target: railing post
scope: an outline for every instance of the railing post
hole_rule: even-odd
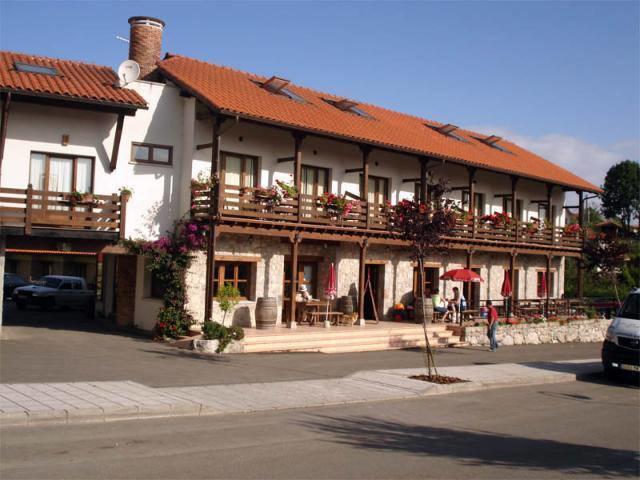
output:
[[[126,211],[127,203],[130,195],[126,195],[120,194],[120,211],[119,234],[119,239],[124,241],[126,230],[125,226],[126,222]]]
[[[305,135],[299,132],[293,132],[294,144],[294,183],[298,193],[298,203],[297,222],[300,223],[302,218],[302,143]]]
[[[364,203],[365,219],[365,228],[368,230],[370,227],[370,217],[368,196],[369,174],[369,163],[368,159],[371,151],[371,147],[362,145],[361,147],[362,155],[362,176],[363,174],[362,191],[360,195],[361,199],[361,207]]]
[[[287,323],[288,328],[294,329],[297,327],[296,318],[296,299],[298,288],[298,269],[299,245],[302,239],[301,234],[297,233],[290,239],[291,241],[291,291],[289,301],[289,316]]]
[[[26,202],[25,219],[25,223],[24,234],[29,236],[32,232],[32,221],[33,199],[33,189],[32,184],[29,184],[26,193]]]
[[[519,177],[512,175],[511,178],[511,186],[512,216],[515,225],[514,230],[514,241],[517,242],[519,241],[519,225],[520,213],[517,207],[517,186]]]
[[[472,238],[476,238],[476,228],[475,205],[475,181],[476,167],[468,167],[468,179],[469,201],[469,213],[471,220],[471,234]]]

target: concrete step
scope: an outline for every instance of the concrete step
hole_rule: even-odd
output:
[[[347,353],[371,351],[393,350],[411,348],[417,348],[424,347],[424,340],[417,340],[393,345],[375,343],[358,345],[342,346],[330,347],[322,348],[318,350],[321,353]],[[441,339],[438,341],[431,341],[430,343],[433,348],[441,348],[450,346],[449,339]]]

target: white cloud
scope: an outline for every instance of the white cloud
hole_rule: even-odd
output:
[[[598,186],[602,185],[607,171],[612,165],[626,159],[632,159],[637,160],[640,156],[640,139],[632,139],[623,141],[604,147],[586,142],[578,138],[563,134],[548,134],[538,137],[534,137],[518,134],[504,127],[479,126],[468,129],[488,134],[496,134],[555,163]]]

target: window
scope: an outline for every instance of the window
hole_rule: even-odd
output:
[[[439,288],[439,268],[431,267],[424,267],[424,295],[428,297],[433,294],[435,290]],[[419,275],[419,269],[415,266],[413,277],[413,291],[414,295],[418,295]]]
[[[69,192],[76,191],[84,193],[93,191],[93,179],[94,159],[89,157],[83,157],[35,152],[31,152],[30,165],[29,182],[35,190],[58,192]]]
[[[257,80],[250,79],[253,83],[274,94],[280,95],[301,103],[305,103],[304,99],[286,87],[290,84],[290,81],[279,77],[273,76],[265,82],[261,82]]]
[[[359,108],[358,103],[347,99],[337,100],[328,99],[324,98],[323,100],[327,103],[343,111],[357,115],[361,117],[368,118],[372,118],[371,115]]]
[[[31,73],[47,75],[52,76],[57,76],[58,74],[57,70],[53,67],[31,64],[20,62],[15,62],[14,65],[15,69],[19,72],[26,73]]]
[[[547,211],[548,213],[547,204],[545,203],[538,203],[538,216],[537,218],[542,221],[547,221]]]
[[[329,169],[325,168],[306,165],[303,165],[301,173],[302,191],[301,193],[305,195],[309,195],[315,198],[320,196],[329,191]]]
[[[474,209],[473,213],[475,217],[478,217],[484,215],[485,207],[485,195],[481,193],[474,193]]]
[[[369,175],[368,186],[367,201],[377,205],[383,205],[389,198],[389,179],[387,178]],[[360,175],[360,191],[363,191],[363,175]]]
[[[510,197],[503,197],[502,200],[502,211],[508,213],[513,217],[514,215],[513,208],[513,204],[512,197],[508,196]]]
[[[131,163],[144,163],[170,166],[172,163],[172,155],[173,147],[171,146],[156,145],[144,143],[138,143],[134,142],[132,145]]]
[[[150,289],[149,296],[152,298],[161,299],[163,298],[167,288],[165,282],[159,278],[158,274],[154,271],[150,273]]]
[[[297,276],[298,284],[298,290],[301,285],[305,285],[310,295],[315,298],[318,298],[317,290],[318,262],[312,261],[298,261],[298,268]],[[291,291],[291,274],[292,266],[290,261],[285,261],[283,295],[284,302],[290,299]]]
[[[216,262],[215,266],[216,270],[216,274],[214,280],[214,296],[216,296],[220,285],[228,284],[236,288],[240,291],[241,298],[245,300],[251,298],[251,283],[252,277],[251,275],[252,263],[248,262]]]
[[[222,183],[227,186],[243,188],[250,187],[256,187],[258,183],[258,158],[251,156],[226,152],[222,152],[222,168],[223,170]]]
[[[449,124],[440,126],[425,124],[428,127],[446,137],[462,142],[467,142],[465,139],[455,132],[459,127]]]

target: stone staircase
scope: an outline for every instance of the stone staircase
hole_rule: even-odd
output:
[[[258,333],[246,331],[247,335],[243,341],[243,352],[248,353],[271,352],[305,352],[338,353],[376,351],[422,347],[425,343],[422,325],[410,324],[388,326],[368,325],[364,327],[333,327],[329,329],[315,328],[299,328],[295,330],[278,329],[271,332],[262,331]],[[443,325],[429,325],[428,330],[430,344],[434,347],[441,347],[454,346],[460,339]]]

